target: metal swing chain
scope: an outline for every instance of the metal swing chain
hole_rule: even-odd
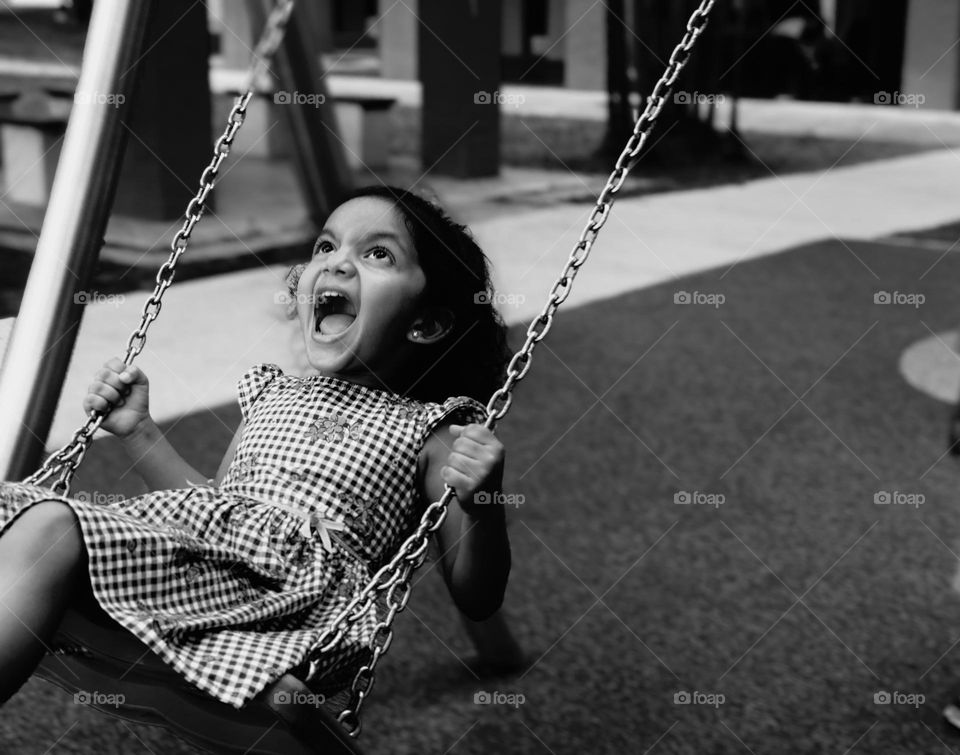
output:
[[[512,404],[512,389],[529,371],[533,348],[549,332],[555,312],[569,294],[577,272],[587,258],[600,229],[606,221],[616,195],[636,162],[675,82],[690,57],[690,52],[706,25],[715,0],[703,0],[688,21],[684,37],[671,54],[665,74],[659,79],[579,238],[541,313],[529,326],[525,343],[508,364],[506,381],[488,400],[485,426],[491,430]],[[396,555],[383,566],[337,617],[310,654],[310,681],[319,665],[320,656],[334,648],[346,633],[345,623],[363,617],[377,597],[383,594],[389,611],[374,631],[372,657],[358,672],[352,684],[350,705],[337,717],[351,736],[357,736],[361,730],[360,710],[375,681],[374,667],[392,643],[394,617],[406,607],[411,593],[410,575],[424,562],[430,534],[441,527],[454,491],[448,484],[441,498],[427,507],[416,530],[401,545]],[[172,253],[157,273],[155,289],[143,308],[140,324],[129,338],[124,363],[130,365],[144,347],[148,328],[160,313],[162,295],[172,283],[177,263],[188,245],[193,229],[201,218],[219,170],[242,123],[257,80],[280,43],[295,0],[277,0],[254,52],[255,60],[247,75],[244,94],[238,97],[228,117],[225,130],[215,144],[213,158],[200,177],[200,189],[187,205],[184,223],[171,244]],[[107,413],[93,413],[74,434],[70,442],[50,456],[26,482],[38,484],[60,473],[51,490],[60,494],[68,493],[72,478]]]
[[[716,0],[703,0],[688,21],[685,34],[670,56],[666,70],[653,89],[626,145],[620,155],[562,272],[550,291],[547,303],[528,328],[526,341],[507,365],[505,383],[488,399],[485,427],[491,430],[510,408],[513,388],[528,372],[534,347],[549,331],[556,311],[569,295],[576,274],[587,259],[595,239],[608,217],[617,193],[637,161],[649,135],[665,105],[674,83],[688,61],[693,47],[706,25]],[[377,597],[384,594],[388,612],[378,624],[371,640],[372,654],[367,663],[360,668],[352,684],[350,702],[337,718],[350,736],[356,737],[361,729],[360,710],[375,681],[374,670],[381,656],[388,651],[393,635],[392,623],[396,615],[405,608],[411,593],[411,575],[424,561],[430,535],[442,525],[455,490],[447,484],[441,499],[428,505],[417,528],[402,544],[394,557],[374,574],[370,581],[350,602],[320,638],[309,657],[310,668],[306,681],[311,680],[319,667],[321,656],[336,647],[346,632],[346,625],[365,615]]]
[[[184,223],[171,241],[171,254],[157,271],[155,288],[144,305],[139,325],[129,337],[123,362],[129,366],[144,348],[148,329],[160,312],[163,295],[173,282],[178,261],[187,249],[193,230],[202,217],[209,194],[213,191],[220,167],[229,154],[234,139],[245,119],[247,106],[254,94],[254,89],[280,44],[294,4],[294,0],[276,0],[253,53],[253,60],[247,72],[244,85],[244,94],[237,97],[227,119],[227,125],[215,144],[213,157],[201,174],[199,191],[187,204]],[[103,412],[92,411],[83,425],[75,431],[70,441],[47,458],[39,469],[23,481],[28,483],[40,484],[57,474],[51,490],[59,495],[67,495],[74,475],[88,449],[94,435],[110,411],[110,407]]]

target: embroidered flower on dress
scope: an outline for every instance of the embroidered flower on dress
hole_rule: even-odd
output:
[[[171,566],[177,568],[185,566],[191,559],[189,552],[182,550],[177,550],[171,559]]]
[[[347,524],[354,533],[361,537],[365,537],[371,533],[373,525],[373,519],[371,515],[371,508],[379,502],[373,499],[364,499],[351,493],[337,497],[345,515]]]
[[[358,422],[351,425],[342,418],[342,413],[338,412],[333,416],[329,415],[320,418],[311,424],[304,434],[311,441],[321,440],[325,442],[341,442],[347,439],[357,440],[361,437],[363,429],[362,423]]]
[[[151,623],[156,632],[170,638],[181,633],[185,630],[185,620],[189,618],[188,614],[178,613],[169,613],[167,614],[155,614]]]
[[[424,409],[422,405],[414,400],[406,397],[396,396],[392,396],[387,399],[391,406],[397,409],[400,418],[408,421],[413,420],[416,431],[422,431],[426,425],[426,420],[424,416]]]
[[[272,679],[280,677],[286,670],[285,668],[280,666],[274,665],[269,665],[271,666],[261,667],[261,670],[265,673],[269,675]]]
[[[254,468],[259,463],[259,454],[254,453],[248,458],[246,458],[237,464],[233,472],[234,479],[240,481],[250,477]]]
[[[337,597],[349,599],[353,598],[361,586],[363,580],[363,576],[361,568],[357,562],[353,561],[340,562],[335,571],[335,579],[337,583],[336,590]]]
[[[295,549],[289,557],[289,562],[298,568],[302,568],[313,562],[313,554],[311,550],[309,541],[305,539],[298,537],[295,544]]]
[[[293,469],[288,471],[288,476],[291,481],[296,482],[305,482],[307,479],[307,475],[306,470],[302,469]]]

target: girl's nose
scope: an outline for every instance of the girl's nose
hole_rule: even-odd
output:
[[[324,256],[321,268],[321,273],[327,273],[337,275],[351,275],[355,273],[355,267],[350,257],[349,250],[342,247],[341,248]]]

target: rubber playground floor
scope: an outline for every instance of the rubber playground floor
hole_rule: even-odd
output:
[[[946,406],[907,386],[896,365],[910,343],[956,326],[960,260],[932,247],[832,239],[589,304],[561,313],[498,432],[508,448],[506,489],[525,498],[508,513],[515,565],[504,610],[531,659],[522,674],[479,680],[458,660],[473,653],[435,569],[424,571],[366,710],[362,745],[374,753],[960,753],[960,735],[941,722],[938,710],[960,686],[960,595],[952,590],[960,544],[957,459],[945,455]],[[0,716],[0,751],[14,753],[193,753],[163,731],[104,718],[41,680],[31,680]],[[171,439],[201,470],[213,472],[239,413],[229,404],[168,424]],[[76,489],[134,491],[110,439],[95,443]],[[505,703],[476,704],[479,691]],[[884,305],[882,291],[904,294]]]

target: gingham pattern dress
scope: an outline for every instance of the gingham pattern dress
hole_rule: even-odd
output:
[[[485,421],[485,407],[471,398],[454,397],[441,404],[424,403],[329,376],[293,377],[273,365],[256,365],[239,380],[239,400],[246,427],[230,467],[219,487],[205,486],[155,492],[106,505],[65,497],[78,517],[88,553],[91,587],[101,607],[195,686],[238,709],[270,683],[303,662],[333,618],[415,527],[425,504],[418,492],[418,456],[426,439],[441,421],[451,417],[462,424]],[[322,675],[342,678],[365,659],[379,610],[374,606],[349,632],[340,647],[323,658]],[[5,527],[19,512],[40,501],[55,498],[47,489],[21,483],[0,483],[0,526]]]

